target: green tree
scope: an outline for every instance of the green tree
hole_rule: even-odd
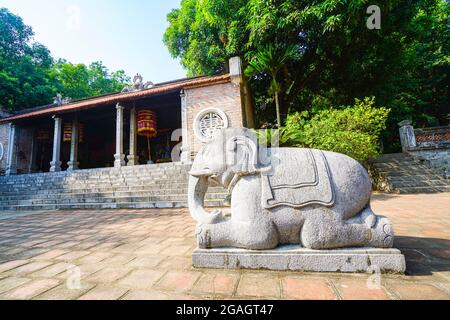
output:
[[[390,109],[375,106],[375,97],[360,100],[356,99],[354,105],[341,107],[336,109],[323,110],[314,115],[310,116],[308,112],[304,112],[300,113],[296,112],[288,116],[286,126],[281,130],[280,143],[287,146],[304,147],[323,149],[341,153],[348,155],[362,162],[364,162],[379,155],[380,151],[380,137],[381,133],[386,127],[386,123]]]
[[[83,64],[74,64],[70,63],[63,59],[59,59],[54,65],[51,72],[52,77],[57,80],[60,85],[59,86],[58,90],[64,97],[68,97],[72,99],[79,99],[91,96],[92,91],[89,85],[89,71],[87,67]]]
[[[87,66],[83,64],[73,64],[65,60],[61,59],[54,64],[51,75],[60,83],[60,92],[64,97],[68,97],[72,99],[79,99],[111,93],[120,91],[130,82],[130,78],[121,70],[111,73],[109,71],[101,62],[94,62]]]
[[[277,124],[278,128],[282,126],[279,101],[280,85],[277,79],[280,70],[297,57],[297,49],[294,45],[287,48],[279,49],[275,49],[273,45],[268,45],[267,47],[259,51],[249,63],[245,72],[250,77],[255,75],[267,73],[270,76],[271,82],[269,89],[269,94],[274,96],[276,106]]]
[[[54,62],[49,50],[43,45],[33,41],[33,32],[31,27],[25,25],[21,18],[11,13],[5,8],[0,8],[0,107],[13,111],[38,106],[50,104],[58,92],[73,99],[78,99],[121,91],[125,85],[131,81],[122,69],[111,73],[101,62],[95,62],[88,66],[81,64],[73,64],[63,59]]]
[[[174,9],[166,16],[170,24],[163,37],[163,40],[172,56],[181,59],[181,63],[187,70],[189,76],[220,73],[226,71],[228,58],[233,55],[243,54],[247,36],[245,13],[247,0],[205,0],[201,1],[195,0],[182,0],[180,9]]]
[[[448,109],[449,34],[448,29],[449,3],[444,0],[382,0],[377,3],[381,8],[382,22],[380,30],[369,30],[366,25],[368,3],[364,0],[253,0],[241,1],[207,0],[203,1],[183,0],[180,8],[171,12],[168,17],[170,25],[163,38],[172,55],[179,58],[190,75],[209,74],[226,71],[227,60],[232,55],[243,56],[245,68],[270,45],[277,50],[291,46],[298,47],[298,57],[287,62],[276,75],[279,91],[279,102],[275,101],[270,89],[274,78],[264,73],[251,77],[250,82],[255,96],[257,117],[261,122],[274,120],[275,108],[267,107],[279,104],[281,117],[306,110],[316,113],[323,109],[351,104],[354,98],[362,99],[367,96],[376,96],[379,103],[390,107],[392,111],[383,135],[387,146],[394,146],[398,140],[396,122],[410,117],[419,125],[446,125]]]
[[[56,93],[55,83],[49,74],[52,63],[52,58],[48,49],[41,44],[32,41],[33,33],[31,27],[25,25],[21,18],[11,13],[5,8],[0,8],[0,106],[8,110],[12,111],[39,105],[47,104]]]

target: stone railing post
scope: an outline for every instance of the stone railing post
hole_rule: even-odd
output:
[[[51,167],[50,168],[50,172],[57,172],[61,171],[60,151],[61,149],[62,120],[60,117],[54,116],[53,115],[54,123],[54,129],[53,150],[53,157],[51,162],[50,163]]]
[[[7,153],[7,160],[6,175],[10,175],[18,173],[17,172],[17,143],[16,139],[17,131],[16,125],[15,125],[11,123],[9,125],[9,135]]]
[[[400,134],[400,139],[402,147],[402,151],[407,153],[409,149],[417,146],[416,141],[413,125],[412,127],[412,121],[408,120],[405,120],[397,124],[400,126],[399,132]]]
[[[123,152],[123,113],[124,107],[117,103],[116,108],[117,113],[116,120],[116,152],[114,156],[115,160],[114,163],[114,167],[119,168],[125,165],[125,156]]]

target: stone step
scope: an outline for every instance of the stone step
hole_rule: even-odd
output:
[[[187,208],[187,201],[155,201],[153,202],[129,203],[125,202],[121,203],[85,203],[69,204],[47,205],[28,205],[6,206],[0,206],[0,216],[2,211],[43,210],[91,210],[114,209],[140,209],[163,208]],[[214,201],[205,201],[205,207],[221,207],[229,205],[221,200],[216,200]]]
[[[38,184],[42,185],[58,183],[71,184],[77,183],[81,184],[104,183],[134,183],[138,182],[159,181],[171,180],[186,181],[189,177],[178,175],[170,175],[156,178],[152,177],[145,177],[121,179],[114,178],[102,179],[92,179],[88,180],[80,179],[76,180],[72,179],[55,179],[46,181],[36,180],[14,181],[7,181],[3,183],[0,183],[0,187],[7,187],[17,185],[28,185],[32,184],[34,185]]]
[[[71,173],[67,172],[34,174],[0,177],[0,210],[45,210],[68,209],[96,209],[131,208],[187,207],[187,202],[189,167],[175,164],[130,167],[120,169],[108,168],[76,171]],[[227,205],[228,193],[225,189],[212,182],[205,197],[205,206],[220,206]]]
[[[85,192],[70,192],[52,193],[48,193],[46,189],[44,193],[36,193],[22,194],[12,193],[12,195],[6,196],[0,196],[0,201],[5,200],[13,200],[36,199],[44,199],[53,198],[60,199],[69,197],[82,197],[82,198],[87,196],[92,197],[111,197],[116,196],[120,197],[127,196],[152,196],[156,195],[177,194],[187,194],[188,190],[186,186],[185,188],[169,189],[160,189],[158,188],[145,190],[119,191],[97,192],[93,192],[92,189],[85,189]],[[217,187],[210,187],[208,190],[208,194],[214,193],[221,194],[228,194],[223,188]]]
[[[379,177],[373,180],[379,184],[375,187],[381,191],[400,193],[419,193],[442,192],[450,192],[450,181],[446,179],[435,169],[429,164],[423,161],[417,160],[410,155],[401,153],[402,154],[390,154],[381,156],[379,159],[372,161],[371,165],[375,175]]]
[[[121,192],[144,192],[148,191],[151,192],[161,190],[171,192],[175,190],[181,190],[179,189],[187,190],[189,184],[185,183],[169,183],[165,184],[151,185],[127,186],[116,186],[100,187],[96,186],[79,188],[51,188],[47,189],[39,188],[30,188],[22,189],[18,188],[15,190],[10,190],[7,192],[0,192],[0,198],[4,197],[28,195],[34,195],[38,194],[42,195],[57,194],[63,194],[96,193]],[[223,188],[216,185],[211,184],[209,188],[224,190]]]
[[[177,201],[182,200],[187,201],[187,193],[183,194],[178,194],[142,196],[122,196],[100,197],[92,197],[88,195],[85,197],[74,197],[58,198],[36,199],[8,200],[0,200],[0,206],[30,205],[47,204],[60,204],[83,203],[99,203],[104,202],[106,203],[123,202],[131,203],[136,202],[170,201]],[[218,193],[207,193],[204,200],[220,200],[226,198],[228,194]]]
[[[168,180],[153,181],[125,184],[127,183],[102,183],[80,184],[58,182],[45,184],[35,184],[17,185],[13,185],[7,188],[3,188],[0,192],[15,191],[22,189],[28,189],[32,188],[32,190],[53,189],[75,189],[90,188],[94,187],[98,188],[125,187],[139,187],[150,186],[159,187],[171,185],[187,185],[188,181],[186,180]]]

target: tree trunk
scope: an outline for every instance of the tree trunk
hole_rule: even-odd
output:
[[[278,92],[275,92],[275,98],[276,108],[277,122],[278,128],[281,128],[282,123],[281,122],[280,108],[279,101]]]

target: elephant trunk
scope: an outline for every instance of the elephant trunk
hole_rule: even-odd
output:
[[[203,176],[195,177],[191,175],[189,178],[188,195],[188,204],[190,212],[193,218],[198,222],[202,224],[215,224],[223,221],[223,214],[219,211],[215,211],[211,213],[206,212],[204,208],[204,200],[208,186],[208,176]]]

